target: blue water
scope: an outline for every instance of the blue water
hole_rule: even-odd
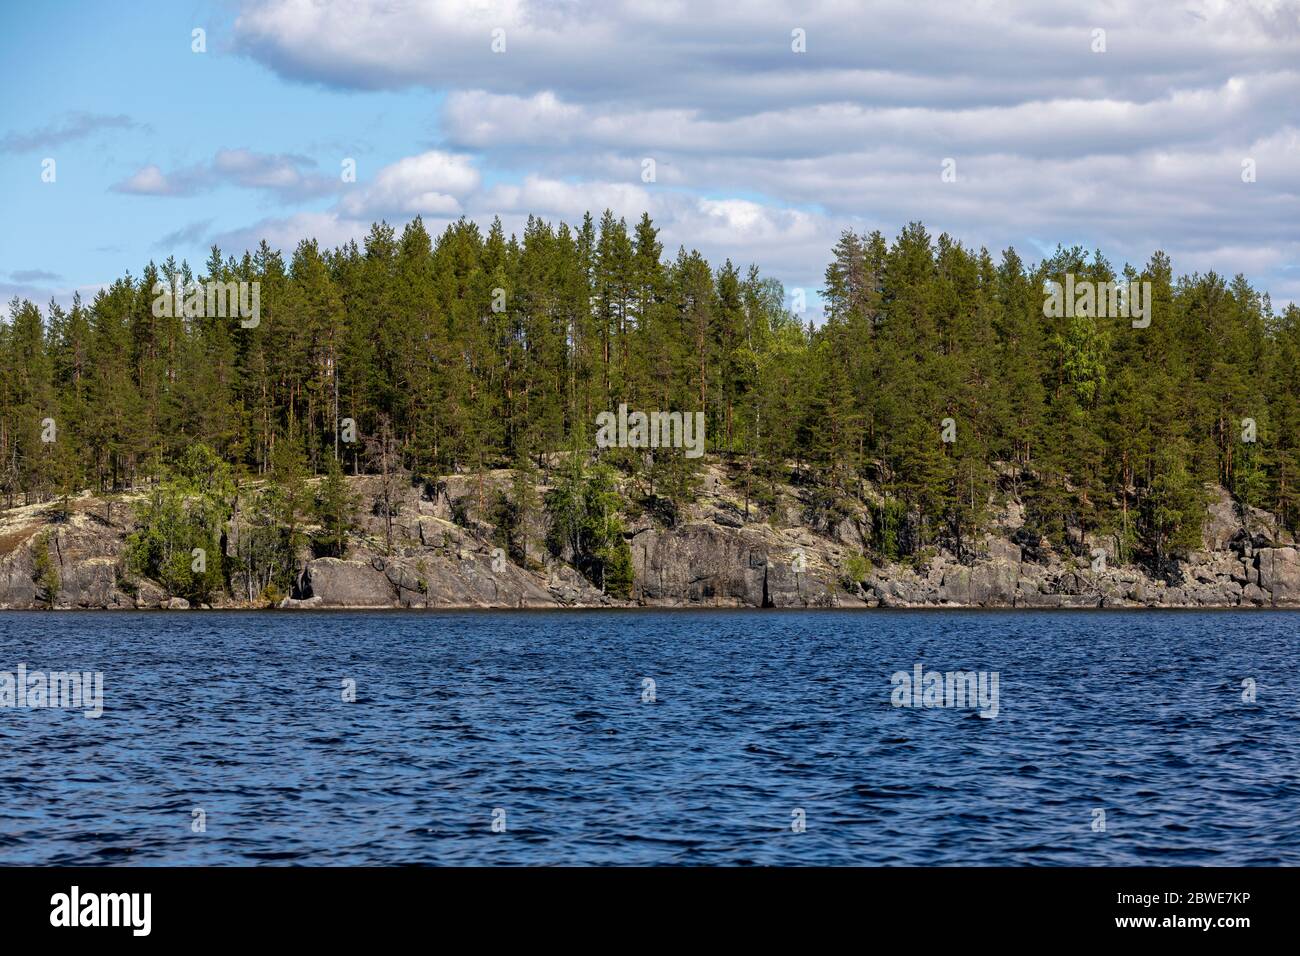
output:
[[[0,613],[0,670],[98,670],[104,673],[104,716],[59,709],[0,709],[0,864],[1300,864],[1300,615],[1280,613],[670,612],[553,613]],[[999,672],[998,716],[987,720],[970,708],[894,708],[889,675],[920,662],[928,669]],[[1257,701],[1242,701],[1242,679],[1256,680]],[[343,680],[356,680],[356,702],[343,701]],[[644,702],[646,677],[654,681],[654,702]],[[194,832],[195,809],[202,810],[206,831]],[[807,828],[792,830],[799,809]]]

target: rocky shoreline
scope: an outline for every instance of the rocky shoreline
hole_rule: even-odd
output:
[[[864,559],[867,517],[846,517],[833,528],[817,529],[801,524],[798,497],[791,491],[778,523],[749,512],[718,467],[709,467],[698,499],[672,528],[642,517],[629,521],[626,534],[636,572],[630,601],[605,595],[571,565],[544,551],[542,527],[533,528],[520,561],[506,560],[489,523],[474,509],[483,488],[464,476],[448,477],[434,488],[410,487],[396,510],[389,545],[385,519],[366,513],[345,559],[305,557],[290,593],[275,604],[284,609],[686,607],[773,608],[1300,608],[1300,550],[1266,513],[1240,510],[1222,490],[1216,488],[1204,530],[1204,549],[1185,556],[1159,579],[1136,566],[1116,563],[1113,543],[1103,539],[1081,541],[1086,557],[1018,543],[1023,520],[1014,504],[1007,505],[975,558],[963,562],[941,549],[910,562],[872,565]],[[34,547],[41,540],[59,577],[54,608],[187,610],[189,602],[166,593],[157,583],[127,575],[121,551],[134,524],[129,499],[112,504],[84,494],[62,519],[49,503],[0,512],[0,609],[40,608]],[[267,603],[243,594],[244,584],[236,571],[213,608],[261,607]],[[237,522],[229,530],[226,549],[233,556],[239,532]],[[373,479],[350,479],[364,500]],[[506,487],[510,472],[493,472],[490,481]]]

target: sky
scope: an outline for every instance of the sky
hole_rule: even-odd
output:
[[[1116,0],[1112,2],[875,0],[811,2],[670,0],[350,0],[134,0],[130,3],[49,1],[3,7],[0,24],[0,296],[66,301],[172,255],[200,267],[213,244],[236,256],[264,239],[288,253],[304,237],[332,246],[365,236],[374,220],[401,225],[419,213],[434,233],[461,215],[519,233],[529,214],[572,223],[608,208],[632,222],[648,210],[670,257],[681,246],[762,270],[814,302],[831,249],[842,230],[880,230],[890,239],[911,220],[997,256],[1010,245],[1033,263],[1065,244],[1100,250],[1117,269],[1164,249],[1178,272],[1243,273],[1278,306],[1300,299],[1300,0]]]

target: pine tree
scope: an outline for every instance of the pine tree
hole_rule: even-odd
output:
[[[626,543],[615,529],[620,508],[636,508],[671,524],[694,495],[702,464],[673,449],[601,451],[599,469],[588,469],[597,412],[629,408],[706,414],[706,445],[743,489],[745,517],[785,521],[791,485],[819,523],[871,511],[873,546],[895,558],[940,545],[965,556],[978,549],[993,506],[1010,497],[1024,507],[1027,537],[1079,551],[1091,533],[1115,534],[1123,555],[1165,566],[1196,543],[1206,484],[1224,485],[1239,504],[1273,511],[1292,534],[1300,532],[1300,318],[1294,305],[1276,315],[1268,297],[1240,276],[1176,275],[1168,255],[1156,251],[1145,264],[1115,267],[1099,252],[1068,246],[1033,264],[1006,249],[999,259],[911,222],[894,239],[846,232],[829,252],[819,322],[787,312],[780,283],[726,259],[715,266],[684,246],[669,260],[648,214],[629,224],[608,211],[572,226],[529,217],[521,238],[462,219],[432,238],[418,217],[398,231],[377,222],[363,243],[328,249],[306,239],[286,259],[266,243],[234,257],[213,248],[198,274],[184,261],[153,263],[68,306],[14,300],[0,319],[0,504],[58,501],[51,513],[70,512],[75,493],[146,491],[158,524],[182,544],[190,518],[175,496],[176,472],[192,448],[205,447],[243,483],[250,499],[238,529],[236,585],[249,600],[291,588],[313,505],[308,479],[319,474],[332,515],[316,546],[337,551],[347,542],[338,507],[343,472],[379,474],[388,548],[404,482],[469,471],[483,507],[494,468],[560,470],[547,516],[571,536],[564,548],[598,584],[621,589]],[[1150,322],[1136,325],[1097,306],[1091,314],[1050,314],[1043,284],[1066,280],[1150,283]],[[237,315],[212,315],[193,281],[258,283],[260,320],[246,327]],[[509,490],[511,554],[527,553],[527,492],[542,475]],[[192,587],[176,547],[163,559],[144,549],[177,589]]]
[[[318,550],[322,555],[339,558],[346,558],[348,535],[356,527],[355,517],[359,499],[351,491],[339,462],[331,457],[328,461],[325,477],[320,481],[315,497],[314,507],[315,517],[322,530],[318,538]]]

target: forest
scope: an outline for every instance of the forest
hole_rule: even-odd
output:
[[[303,240],[288,259],[265,243],[236,259],[215,248],[199,273],[168,258],[66,307],[13,300],[0,326],[0,507],[157,487],[201,447],[223,462],[233,485],[331,473],[399,475],[414,482],[505,467],[550,472],[558,460],[596,462],[620,478],[601,491],[669,522],[695,489],[701,463],[676,448],[596,448],[597,415],[620,408],[705,413],[707,453],[739,480],[750,508],[767,515],[781,483],[800,487],[810,525],[824,528],[850,512],[870,514],[872,551],[893,560],[935,545],[970,554],[998,502],[1016,499],[1033,534],[1077,552],[1090,532],[1115,536],[1122,558],[1156,565],[1197,545],[1208,485],[1220,483],[1239,503],[1272,511],[1293,534],[1300,525],[1300,308],[1279,311],[1242,276],[1176,275],[1166,254],[1118,271],[1099,251],[1062,247],[1037,264],[1008,249],[997,258],[912,222],[894,238],[845,232],[830,252],[818,321],[791,310],[780,282],[730,261],[715,265],[685,248],[668,257],[648,215],[631,225],[607,211],[573,226],[530,218],[521,238],[462,219],[434,238],[418,217],[401,229],[375,223],[364,241],[329,250]],[[1149,325],[1085,314],[1049,317],[1043,289],[1070,282],[1149,282]],[[258,283],[260,320],[156,313],[154,290],[196,281]]]

